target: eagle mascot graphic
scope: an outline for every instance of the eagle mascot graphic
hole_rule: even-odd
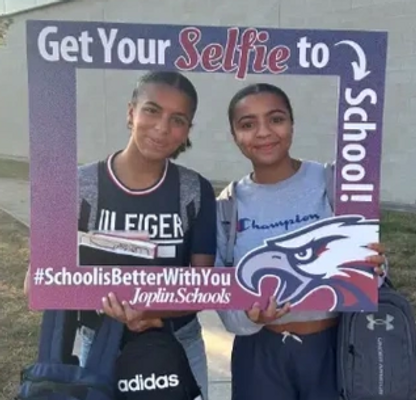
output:
[[[365,258],[375,253],[367,248],[368,244],[378,241],[379,221],[366,219],[360,216],[338,216],[322,220],[284,235],[267,239],[264,244],[247,253],[236,266],[236,281],[246,291],[257,296],[262,296],[263,279],[271,277],[277,280],[274,296],[278,304],[291,303],[292,309],[360,311],[362,309],[375,309],[377,304],[377,280],[373,271],[374,266],[364,262]]]

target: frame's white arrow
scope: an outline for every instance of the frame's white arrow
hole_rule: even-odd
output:
[[[367,61],[366,56],[363,50],[360,45],[353,41],[349,40],[344,40],[335,44],[336,47],[341,44],[345,44],[350,46],[354,49],[357,54],[358,58],[358,62],[355,61],[351,63],[353,69],[354,77],[354,81],[360,81],[372,72],[367,69]]]

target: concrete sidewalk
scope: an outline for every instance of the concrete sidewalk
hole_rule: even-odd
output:
[[[232,336],[225,331],[220,321],[215,312],[201,312],[200,318],[203,328],[203,333],[207,349],[209,372],[210,385],[209,389],[210,393],[210,400],[226,400],[231,398],[230,389],[230,360]],[[12,179],[4,179],[0,178],[0,208],[13,216],[23,224],[29,227],[30,215],[30,198],[29,183],[26,181],[20,181]]]

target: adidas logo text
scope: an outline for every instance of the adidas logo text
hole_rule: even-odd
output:
[[[142,391],[161,390],[175,387],[179,386],[180,383],[178,375],[174,374],[168,375],[162,375],[158,376],[154,373],[147,377],[143,377],[143,375],[135,375],[135,377],[129,380],[127,379],[123,379],[118,381],[118,388],[120,392],[135,392]]]

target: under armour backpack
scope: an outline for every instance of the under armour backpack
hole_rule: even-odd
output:
[[[38,355],[35,363],[23,369],[21,375],[21,384],[16,400],[115,400],[116,381],[114,370],[116,360],[119,354],[123,331],[123,325],[117,321],[108,317],[102,319],[87,359],[85,367],[80,367],[76,357],[71,356],[75,338],[77,315],[75,311],[48,311],[43,312]]]
[[[407,299],[394,288],[390,280],[386,280],[379,290],[378,312],[363,312],[341,313],[338,335],[337,362],[338,388],[342,399],[349,400],[416,400],[416,329],[412,308]]]

